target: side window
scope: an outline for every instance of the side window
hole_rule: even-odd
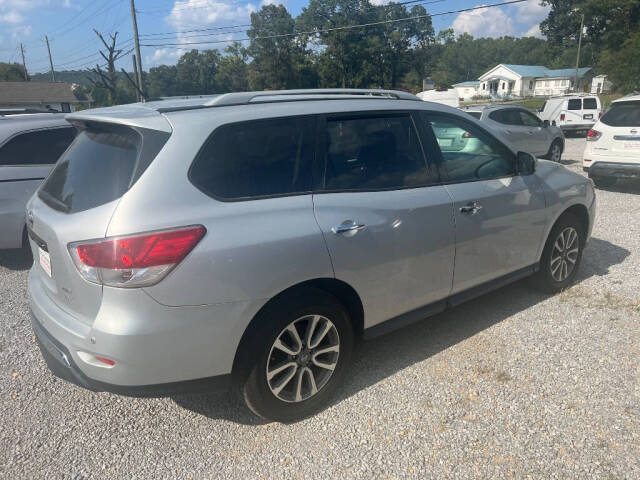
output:
[[[581,110],[582,108],[582,100],[580,99],[569,99],[568,102],[568,110]]]
[[[325,190],[371,190],[416,187],[428,184],[429,177],[421,147],[411,117],[408,115],[328,119],[325,138],[326,143]]]
[[[491,113],[489,117],[503,124],[517,126],[521,126],[522,122],[518,110],[510,109],[502,109]]]
[[[528,112],[520,110],[519,113],[522,123],[524,126],[533,127],[537,127],[541,126],[542,122],[535,116],[532,114]]]
[[[71,127],[58,128],[34,131],[16,135],[12,138],[0,148],[0,165],[29,165],[54,164],[75,138],[76,132],[75,128]]]
[[[427,121],[433,132],[441,152],[442,160],[442,166],[449,182],[458,182],[475,181],[516,175],[516,163],[514,154],[494,138],[476,126],[454,117],[435,115],[427,115]]]
[[[506,121],[504,117],[504,110],[497,110],[495,111],[494,111],[489,114],[489,118],[499,123],[506,123]]]
[[[314,133],[315,119],[310,117],[293,118],[250,121],[222,126],[214,131],[193,163],[190,170],[190,179],[198,188],[215,197],[230,200],[244,199],[276,195],[283,195],[307,192],[311,190],[311,174],[314,145]]]
[[[597,102],[595,98],[584,98],[583,101],[584,109],[597,109]]]

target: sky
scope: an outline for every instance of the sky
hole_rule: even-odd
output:
[[[21,62],[20,43],[24,44],[27,68],[30,73],[49,71],[45,35],[49,38],[55,70],[86,69],[103,62],[98,53],[101,44],[93,29],[105,34],[118,32],[118,45],[126,52],[133,48],[133,32],[129,0],[0,0],[0,62]],[[140,41],[144,45],[208,41],[217,43],[191,46],[186,48],[224,48],[230,40],[245,38],[246,24],[250,23],[250,14],[268,3],[282,3],[295,18],[307,4],[309,0],[199,0],[135,0]],[[539,6],[540,0],[528,0],[519,4],[434,16],[433,23],[436,31],[452,27],[457,35],[466,32],[476,37],[525,36],[540,36],[539,23],[547,17],[548,7]],[[162,64],[175,64],[185,47],[171,46],[142,46],[143,70]],[[421,4],[432,14],[498,3],[506,0],[425,0]],[[131,70],[132,61],[130,54],[121,59],[119,66]],[[369,0],[375,4],[384,4],[390,0]]]

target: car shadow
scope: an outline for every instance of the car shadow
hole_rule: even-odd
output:
[[[414,364],[424,360],[550,297],[533,289],[523,280],[505,287],[435,316],[378,338],[360,344],[355,352],[345,384],[330,404],[336,404]],[[241,424],[256,425],[267,423],[252,414],[237,397],[229,393],[216,394],[177,395],[172,397],[176,404],[201,415],[214,419],[223,419]],[[610,267],[622,263],[631,253],[627,250],[602,239],[592,238],[588,243],[576,284],[594,276],[608,275]]]
[[[619,179],[614,185],[607,187],[597,187],[598,190],[602,190],[610,192],[619,193],[636,194],[636,195],[640,194],[640,180],[636,179]]]
[[[28,248],[23,248],[19,249],[10,249],[0,250],[0,267],[4,267],[10,270],[14,270],[19,271],[24,270],[28,270],[31,266],[33,262],[32,251]]]

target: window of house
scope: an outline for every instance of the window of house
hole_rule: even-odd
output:
[[[311,190],[311,172],[314,147],[314,130],[315,120],[309,116],[292,118],[261,120],[230,124],[218,128],[207,141],[203,149],[194,162],[190,171],[190,180],[202,190],[222,199],[239,199],[307,192]]]
[[[436,138],[442,157],[442,166],[445,171],[448,181],[459,182],[485,180],[515,175],[516,171],[515,156],[503,145],[484,131],[476,126],[457,118],[435,115],[427,115],[428,122]]]
[[[529,90],[533,89],[534,87],[533,88],[534,83],[533,80],[530,80],[529,83]]]
[[[71,143],[76,135],[76,129],[72,127],[59,128],[33,131],[16,135],[4,144],[0,149],[0,165],[27,165],[54,164]]]
[[[325,190],[344,191],[371,190],[416,187],[426,185],[429,181],[428,172],[416,131],[410,116],[402,115],[333,119],[327,120],[326,131],[326,157]]]

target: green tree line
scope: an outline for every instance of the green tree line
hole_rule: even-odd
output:
[[[566,68],[575,66],[581,15],[585,15],[585,29],[579,65],[595,67],[599,73],[606,73],[623,94],[640,87],[640,0],[541,0],[541,4],[550,6],[549,17],[540,24],[546,39],[527,37],[475,38],[468,34],[455,35],[450,29],[435,34],[431,18],[423,6],[398,4],[374,5],[368,0],[311,0],[295,19],[283,5],[266,5],[252,15],[247,44],[233,43],[223,49],[191,50],[183,54],[175,65],[160,65],[143,73],[148,97],[222,93],[234,91],[273,89],[331,87],[374,88],[396,88],[416,92],[422,90],[422,78],[432,77],[438,87],[447,87],[457,82],[472,80],[499,63],[543,65],[553,68]],[[135,90],[123,75],[118,75],[117,103],[135,101]],[[90,94],[98,105],[110,103],[106,93],[92,86]],[[13,79],[19,79],[23,72],[21,65],[14,64],[6,69]],[[364,24],[368,27],[344,28]],[[0,66],[0,80],[4,71]]]

